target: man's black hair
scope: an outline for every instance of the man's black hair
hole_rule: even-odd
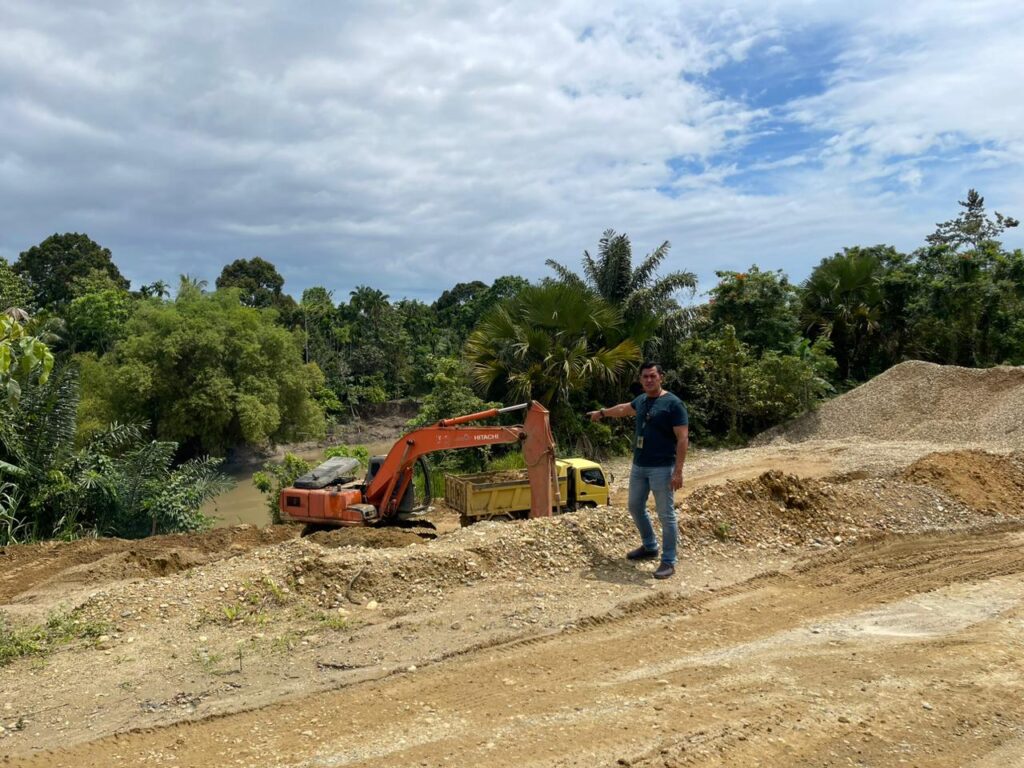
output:
[[[660,375],[664,376],[664,370],[661,364],[657,362],[653,361],[646,361],[641,365],[640,370],[641,374],[645,370],[654,367]]]

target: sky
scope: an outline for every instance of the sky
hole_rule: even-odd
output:
[[[662,269],[695,271],[702,293],[715,285],[715,270],[780,269],[798,283],[824,258],[851,245],[891,244],[906,252],[920,247],[937,222],[953,218],[971,186],[984,194],[988,210],[1024,218],[1024,17],[1016,3],[992,0],[907,2],[633,1],[409,2],[197,2],[0,0],[0,255],[9,261],[55,232],[84,232],[110,251],[133,287],[186,274],[213,282],[227,263],[257,255],[275,264],[296,300],[308,286],[323,285],[341,302],[359,284],[429,302],[456,283],[514,274],[533,280],[552,275],[547,258],[577,269],[607,228],[630,235],[635,263],[667,239],[672,245]],[[1019,228],[1003,236],[1006,247],[1024,247]]]

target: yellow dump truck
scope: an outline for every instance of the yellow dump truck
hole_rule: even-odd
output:
[[[500,516],[514,517],[527,516],[531,508],[531,493],[525,469],[463,475],[445,475],[445,494],[447,505],[459,511],[463,525],[482,519]],[[559,481],[559,497],[562,505],[557,511],[571,510],[583,506],[595,506],[609,503],[609,482],[603,467],[598,463],[580,458],[557,460],[556,465]]]

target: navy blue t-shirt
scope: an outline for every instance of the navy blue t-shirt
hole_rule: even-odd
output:
[[[637,466],[650,467],[672,466],[675,462],[677,444],[674,427],[681,426],[688,426],[688,414],[685,406],[681,400],[673,394],[667,392],[660,397],[650,398],[644,393],[630,402],[637,415],[636,420],[633,461]]]

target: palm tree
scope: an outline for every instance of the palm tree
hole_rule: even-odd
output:
[[[600,239],[597,259],[584,250],[583,259],[583,278],[557,261],[549,259],[545,263],[555,271],[562,282],[576,288],[591,291],[622,312],[626,333],[641,346],[650,341],[659,328],[667,322],[678,320],[684,313],[674,295],[681,290],[695,291],[697,283],[694,273],[686,271],[674,271],[663,277],[657,277],[657,270],[668,254],[670,244],[667,240],[651,253],[634,269],[632,263],[631,245],[628,236],[608,228]]]
[[[632,339],[622,337],[622,313],[598,296],[564,282],[527,287],[486,315],[466,341],[466,354],[471,364],[473,382],[485,397],[508,402],[536,399],[553,410],[567,407],[571,395],[585,391],[593,384],[614,384],[631,371],[630,364],[640,360],[640,349]]]
[[[176,297],[176,301],[197,299],[203,294],[209,282],[189,274],[181,274],[179,280],[179,285]]]
[[[813,338],[824,335],[831,340],[838,368],[837,373],[840,380],[847,380],[855,367],[864,371],[869,351],[867,347],[869,339],[879,330],[883,306],[883,300],[879,282],[884,267],[875,253],[852,247],[821,261],[802,286],[801,318],[807,333]]]
[[[160,279],[151,284],[140,286],[139,293],[142,298],[149,298],[153,297],[161,299],[167,299],[170,295],[170,286],[164,281]]]
[[[78,372],[66,365],[44,382],[30,382],[17,404],[0,407],[0,546],[21,538],[57,536],[71,538],[84,534],[117,535],[135,538],[160,532],[195,530],[209,524],[199,511],[203,503],[228,487],[228,480],[219,473],[220,461],[202,457],[174,467],[177,443],[145,440],[142,426],[113,423],[78,450],[75,445],[79,393]]]

